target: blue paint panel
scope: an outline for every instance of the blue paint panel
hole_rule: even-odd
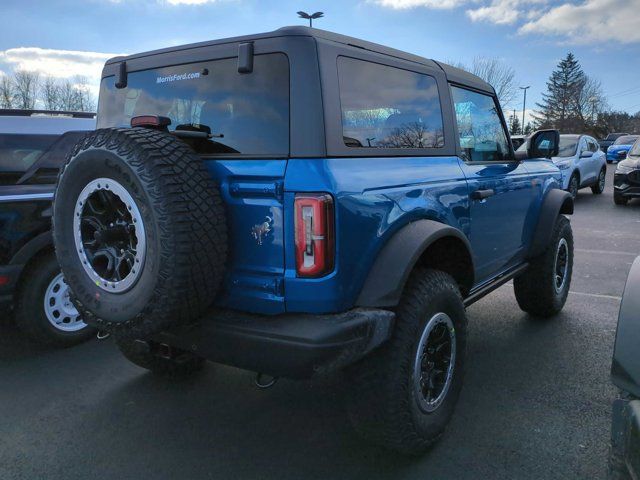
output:
[[[394,233],[411,221],[423,218],[429,218],[449,224],[467,233],[469,229],[469,200],[466,182],[456,157],[403,157],[385,158],[293,159],[289,161],[285,181],[285,218],[292,218],[294,192],[330,192],[336,201],[336,269],[331,275],[317,279],[299,279],[295,273],[294,240],[293,225],[285,224],[286,263],[285,286],[287,311],[319,313],[342,311],[353,306],[377,254]]]
[[[217,302],[221,306],[268,314],[284,313],[283,277],[284,273],[284,215],[282,189],[287,160],[262,160],[246,159],[220,160],[205,160],[207,167],[212,176],[220,186],[227,213],[229,244],[229,252],[226,275],[223,290]]]

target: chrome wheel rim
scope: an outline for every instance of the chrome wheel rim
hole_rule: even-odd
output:
[[[84,269],[94,283],[103,290],[115,293],[123,292],[131,288],[139,278],[144,264],[146,249],[145,231],[141,214],[134,200],[127,190],[117,181],[107,178],[98,178],[89,183],[81,192],[75,205],[74,216],[74,236],[76,249]]]
[[[569,251],[567,242],[565,238],[561,238],[558,244],[554,264],[554,285],[556,293],[560,293],[564,288],[566,283],[569,264]]]
[[[427,323],[420,338],[414,362],[413,382],[415,395],[420,409],[427,413],[435,411],[443,402],[451,385],[456,359],[456,334],[452,319],[446,314],[441,312],[434,315]]]
[[[77,310],[70,299],[70,290],[61,273],[52,280],[45,291],[44,302],[44,310],[47,318],[51,325],[58,330],[66,332],[76,332],[86,327],[86,325],[82,320]]]

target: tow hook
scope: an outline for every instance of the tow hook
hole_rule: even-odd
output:
[[[279,377],[273,377],[266,375],[262,373],[256,373],[255,384],[259,389],[265,390],[270,388],[274,386],[278,381]],[[269,380],[265,381],[265,378]]]
[[[96,335],[96,339],[99,341],[105,340],[106,339],[110,337],[110,332],[98,331]]]

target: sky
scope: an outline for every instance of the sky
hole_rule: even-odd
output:
[[[305,24],[295,13],[299,10],[310,12],[323,11],[325,16],[314,23],[316,27],[372,41],[437,60],[469,64],[477,57],[495,57],[514,68],[519,85],[530,85],[527,98],[527,113],[540,98],[549,75],[560,59],[570,52],[575,54],[588,75],[600,80],[612,109],[636,113],[640,108],[640,0],[329,0],[323,1],[289,0],[0,0],[0,75],[19,69],[36,70],[44,76],[65,77],[84,75],[97,87],[103,62],[109,57],[194,42],[273,30],[283,26]],[[522,98],[519,94],[506,110],[522,110]]]

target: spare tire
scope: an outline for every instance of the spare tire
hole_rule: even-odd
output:
[[[186,323],[198,318],[215,297],[222,281],[227,252],[227,234],[224,208],[219,189],[213,182],[201,159],[189,146],[169,133],[141,128],[127,129],[102,129],[89,133],[76,144],[60,172],[53,207],[53,233],[58,261],[73,294],[73,301],[86,322],[100,329],[126,337],[143,339],[174,325]]]

